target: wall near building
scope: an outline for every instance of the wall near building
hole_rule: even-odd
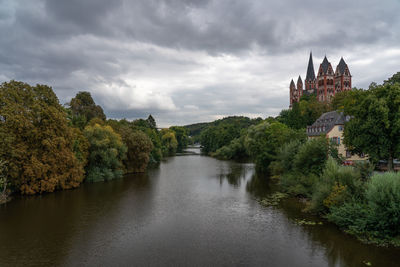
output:
[[[357,155],[351,155],[349,158],[346,152],[346,148],[343,142],[343,135],[344,125],[335,125],[327,134],[327,138],[330,140],[339,140],[338,153],[344,157],[346,161],[354,161],[367,160],[368,158],[367,156],[361,157]]]

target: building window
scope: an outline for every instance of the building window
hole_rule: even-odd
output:
[[[352,155],[350,151],[346,150],[346,158],[350,158]]]
[[[340,145],[340,137],[331,137],[330,141],[331,139],[331,143]]]
[[[338,128],[340,132],[343,131],[343,126],[341,125],[340,124]]]

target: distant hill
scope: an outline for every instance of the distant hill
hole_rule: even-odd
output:
[[[197,123],[184,126],[185,128],[189,130],[189,135],[192,136],[196,136],[200,135],[201,131],[213,123],[211,122],[204,122],[202,123]]]
[[[261,122],[262,120],[261,118],[251,119],[247,117],[241,116],[230,116],[222,119],[216,120],[212,122],[208,122],[198,123],[183,126],[189,130],[189,135],[193,137],[199,136],[203,130],[211,126],[230,125],[234,125],[240,128],[247,128],[252,125]]]

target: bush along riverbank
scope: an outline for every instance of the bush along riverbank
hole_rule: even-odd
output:
[[[400,173],[387,172],[373,174],[369,163],[360,163],[355,166],[342,166],[338,163],[339,159],[335,159],[323,139],[313,139],[305,143],[295,142],[288,143],[282,147],[272,167],[275,175],[279,177],[280,189],[287,194],[307,200],[305,211],[317,214],[335,224],[341,229],[366,243],[371,243],[382,246],[400,246]],[[308,166],[304,155],[308,155],[310,159],[319,159]],[[317,156],[323,154],[331,156]]]

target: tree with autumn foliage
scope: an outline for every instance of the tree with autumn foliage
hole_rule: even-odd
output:
[[[65,111],[59,102],[51,87],[44,85],[31,86],[23,82],[12,81],[0,84],[0,137],[2,141],[0,147],[0,158],[7,163],[7,178],[12,189],[19,191],[23,194],[31,194],[47,192],[52,192],[58,189],[68,189],[78,187],[84,178],[83,164],[77,159],[73,150],[74,133],[68,125]]]
[[[6,162],[0,160],[0,204],[7,202],[10,190],[8,188],[8,183],[9,185],[7,174],[7,169]]]

